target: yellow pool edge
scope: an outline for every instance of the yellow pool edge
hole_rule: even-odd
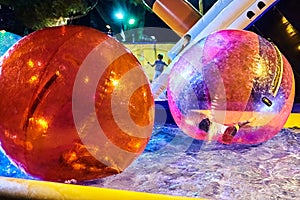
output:
[[[284,126],[284,128],[296,128],[294,127],[300,128],[300,113],[291,113],[289,117]]]
[[[200,198],[194,198],[156,194],[141,192],[137,192],[131,191],[102,188],[87,186],[75,185],[59,183],[42,181],[21,179],[4,177],[0,177],[0,200],[9,199],[31,199],[35,200],[42,199],[53,199],[58,200],[62,199],[67,200],[97,200],[101,199],[108,200],[170,200],[189,200],[202,199]]]

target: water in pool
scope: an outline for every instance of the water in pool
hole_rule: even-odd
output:
[[[300,199],[300,129],[295,128],[291,129],[283,129],[273,138],[263,143],[256,145],[226,145],[214,142],[209,143],[192,139],[182,132],[178,127],[170,125],[161,126],[157,124],[153,131],[153,135],[143,154],[140,156],[122,173],[105,178],[77,184],[101,187],[155,193],[224,200],[229,199]],[[0,156],[0,176],[32,179],[32,177],[27,175],[11,163],[1,151]]]

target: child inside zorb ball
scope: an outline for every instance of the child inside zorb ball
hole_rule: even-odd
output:
[[[167,91],[170,108],[173,117],[178,126],[186,133],[194,138],[202,140],[216,140],[222,143],[229,144],[233,143],[254,144],[263,142],[271,138],[281,130],[285,123],[292,109],[295,91],[295,86],[293,74],[291,66],[275,45],[255,33],[243,30],[222,30],[213,33],[202,39],[193,45],[176,60],[173,66],[169,79]]]

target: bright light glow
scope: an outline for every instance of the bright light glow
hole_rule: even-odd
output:
[[[258,77],[262,76],[265,72],[265,67],[264,69],[263,64],[259,63],[258,63],[256,67],[256,70],[255,71]]]
[[[119,20],[124,19],[124,17],[123,13],[119,12],[114,15],[118,18],[116,19],[121,19]]]
[[[135,19],[134,18],[130,18],[128,22],[131,26],[132,25],[135,23]]]
[[[34,64],[32,60],[30,58],[27,63],[27,65],[31,68],[35,67],[34,66]]]
[[[295,36],[297,34],[295,29],[285,17],[282,17],[281,22],[282,20],[282,25],[283,23],[286,27],[286,30],[287,32],[290,36],[291,37]]]
[[[88,84],[89,82],[89,77],[87,76],[85,76],[84,81],[85,84]]]
[[[140,148],[142,144],[140,142],[136,142],[136,144],[134,144],[135,149],[139,149]]]
[[[195,122],[193,120],[189,119],[185,119],[186,124],[189,125],[194,126],[195,124]]]
[[[48,124],[47,120],[43,119],[44,118],[40,118],[36,120],[37,125],[39,125],[41,130],[45,133],[46,132],[48,128]]]
[[[61,17],[57,19],[52,26],[62,26],[67,24],[68,20],[68,18],[65,18]]]
[[[119,80],[113,79],[112,82],[113,86],[117,86],[119,84]]]
[[[35,128],[36,131],[34,131],[34,135],[31,136],[35,137],[33,138],[41,136],[47,132],[48,128],[48,121],[46,119],[42,118],[30,118],[29,120],[31,124],[32,127]]]
[[[75,152],[71,152],[66,154],[65,153],[64,157],[67,162],[67,163],[71,163],[76,160],[78,159],[78,157],[76,153]]]
[[[62,75],[61,74],[60,71],[57,70],[55,74],[58,76]]]
[[[37,81],[38,79],[39,78],[35,75],[36,76],[32,76],[29,80],[28,82],[31,84]]]

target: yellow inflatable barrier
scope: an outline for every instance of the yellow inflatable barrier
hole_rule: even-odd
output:
[[[284,126],[284,128],[296,128],[294,127],[300,128],[300,113],[292,112],[289,116]],[[240,121],[245,121],[248,119],[249,119],[254,116],[261,114],[262,113],[256,112],[243,112],[243,113],[240,118]],[[207,115],[209,115],[210,110],[191,110],[196,113],[201,113]],[[233,113],[236,112],[238,116],[239,114],[239,112],[237,111],[225,111],[232,114],[231,115],[235,114]],[[275,115],[276,114],[267,113],[264,115],[270,115],[270,117],[274,117]],[[263,121],[259,121],[258,123],[263,123],[261,124],[267,123]],[[268,120],[267,118],[266,120]]]
[[[110,189],[75,185],[59,183],[41,181],[31,180],[18,179],[14,178],[0,177],[0,200],[11,199],[16,199],[20,200],[27,199],[35,200],[46,199],[53,199],[58,200],[62,199],[67,200],[130,200],[195,200],[195,198],[189,198],[185,197],[164,195],[130,191]]]
[[[300,113],[291,113],[287,121],[284,126],[284,128],[293,128],[295,127],[300,128]]]

